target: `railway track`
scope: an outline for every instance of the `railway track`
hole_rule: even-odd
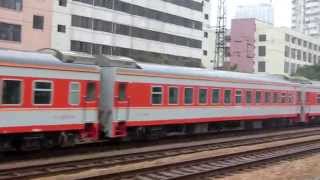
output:
[[[188,179],[192,180],[224,175],[238,170],[242,170],[246,168],[250,168],[253,166],[265,165],[266,163],[270,163],[281,160],[303,155],[320,152],[320,140],[314,140],[314,141],[294,143],[294,144],[287,145],[259,150],[256,150],[211,158],[205,158],[200,160],[196,160],[154,167],[149,167],[131,171],[104,175],[98,175],[90,177],[77,178],[83,180],[104,179],[113,180],[131,179],[140,180],[184,180]]]
[[[109,167],[117,165],[149,161],[162,158],[178,156],[179,155],[208,151],[234,147],[258,144],[270,142],[280,141],[311,136],[320,135],[319,128],[310,128],[312,129],[295,132],[291,131],[287,133],[278,133],[255,137],[248,136],[248,137],[242,139],[238,137],[225,140],[210,142],[204,142],[200,143],[194,142],[193,145],[181,146],[178,147],[174,146],[170,146],[163,149],[158,149],[156,150],[151,148],[144,151],[125,154],[117,155],[108,155],[108,153],[98,156],[79,159],[75,158],[59,162],[39,164],[29,164],[27,163],[23,166],[0,166],[0,180],[9,179],[25,179],[46,176],[79,172],[84,170]]]

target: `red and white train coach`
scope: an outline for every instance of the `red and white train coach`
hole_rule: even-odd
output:
[[[23,52],[0,50],[0,143],[1,149],[9,148],[11,146],[24,149],[29,147],[40,146],[69,145],[75,142],[79,139],[83,139],[97,140],[99,131],[98,126],[98,100],[100,75],[97,66],[70,64],[72,63],[64,63],[50,54]]]
[[[93,142],[101,138],[144,137],[164,136],[172,134],[186,134],[201,133],[225,129],[262,128],[266,126],[273,126],[286,125],[297,122],[307,123],[320,116],[320,82],[299,82],[277,76],[248,74],[242,73],[204,70],[206,69],[168,66],[142,63],[136,63],[125,58],[104,56],[83,58],[79,62],[76,56],[70,59],[66,59],[57,52],[56,56],[49,54],[0,50],[0,149],[16,148],[25,149],[32,147],[49,147],[57,145],[71,145],[78,142]],[[89,65],[87,61],[98,65]]]
[[[285,124],[308,120],[304,98],[310,103],[312,98],[307,94],[305,98],[305,93],[312,85],[308,87],[300,83],[294,83],[277,76],[259,75],[230,72],[216,71],[211,71],[198,68],[188,68],[147,64],[137,64],[141,67],[136,69],[124,68],[104,68],[104,73],[107,78],[102,82],[108,86],[102,93],[107,92],[109,97],[104,109],[108,109],[108,125],[104,127],[105,132],[108,132],[110,137],[125,136],[131,136],[162,135],[170,133],[197,133],[206,132],[219,129],[223,127],[245,127],[249,126],[256,127]],[[319,106],[313,106],[319,108],[314,112],[320,112]]]

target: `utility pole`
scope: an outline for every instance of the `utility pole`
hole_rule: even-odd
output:
[[[218,69],[222,66],[221,65],[223,66],[225,59],[225,44],[226,25],[226,3],[225,5],[226,0],[218,0],[218,9],[217,20],[216,31],[215,50],[215,56],[213,69]]]

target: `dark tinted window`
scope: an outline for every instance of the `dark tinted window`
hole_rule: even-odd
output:
[[[50,82],[35,82],[34,85],[34,90],[33,88],[34,94],[34,98],[33,100],[34,104],[40,104],[38,105],[47,104],[51,104],[52,97],[53,91],[52,83]]]
[[[157,105],[162,104],[162,87],[152,87],[152,96],[151,98],[152,104]]]
[[[169,104],[178,104],[178,88],[174,87],[169,87]]]
[[[231,103],[231,99],[232,91],[230,90],[225,90],[224,93],[224,103],[226,104],[230,104]]]
[[[96,84],[95,82],[89,82],[88,84],[87,82],[86,95],[86,101],[94,101],[96,98],[96,87],[97,89]]]
[[[42,16],[34,15],[33,18],[33,28],[36,29],[43,29],[44,27],[44,16]]]
[[[2,104],[19,104],[21,103],[21,99],[22,85],[21,81],[13,80],[3,80],[2,83],[2,88],[0,92],[1,93],[2,91],[2,95],[1,100]]]
[[[118,89],[119,93],[119,101],[123,101],[127,100],[127,94],[126,96],[127,88],[127,83],[120,83],[119,86],[119,91]]]
[[[0,0],[0,7],[11,9],[18,10],[22,10],[22,5],[23,1],[21,0]]]
[[[220,102],[220,90],[218,89],[213,89],[212,92],[212,98],[211,102],[214,104],[216,104]]]
[[[193,88],[185,88],[184,91],[184,103],[187,104],[192,104],[193,102]]]
[[[0,22],[0,40],[14,41],[19,42],[21,41],[21,26],[19,25],[4,23]]]
[[[199,103],[202,104],[206,104],[207,102],[207,89],[199,89]]]

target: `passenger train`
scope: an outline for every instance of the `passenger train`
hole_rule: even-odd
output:
[[[157,137],[181,134],[193,134],[219,131],[228,129],[261,128],[294,124],[299,123],[307,124],[320,117],[320,83],[311,81],[286,78],[281,76],[220,71],[212,71],[199,68],[180,67],[143,63],[138,63],[129,58],[110,56],[95,56],[64,53],[49,49],[45,49],[40,52],[25,52],[9,50],[0,50],[0,149],[4,151],[11,149],[27,150],[37,147],[46,148],[57,146],[71,146],[78,143],[95,142],[103,139]]]

